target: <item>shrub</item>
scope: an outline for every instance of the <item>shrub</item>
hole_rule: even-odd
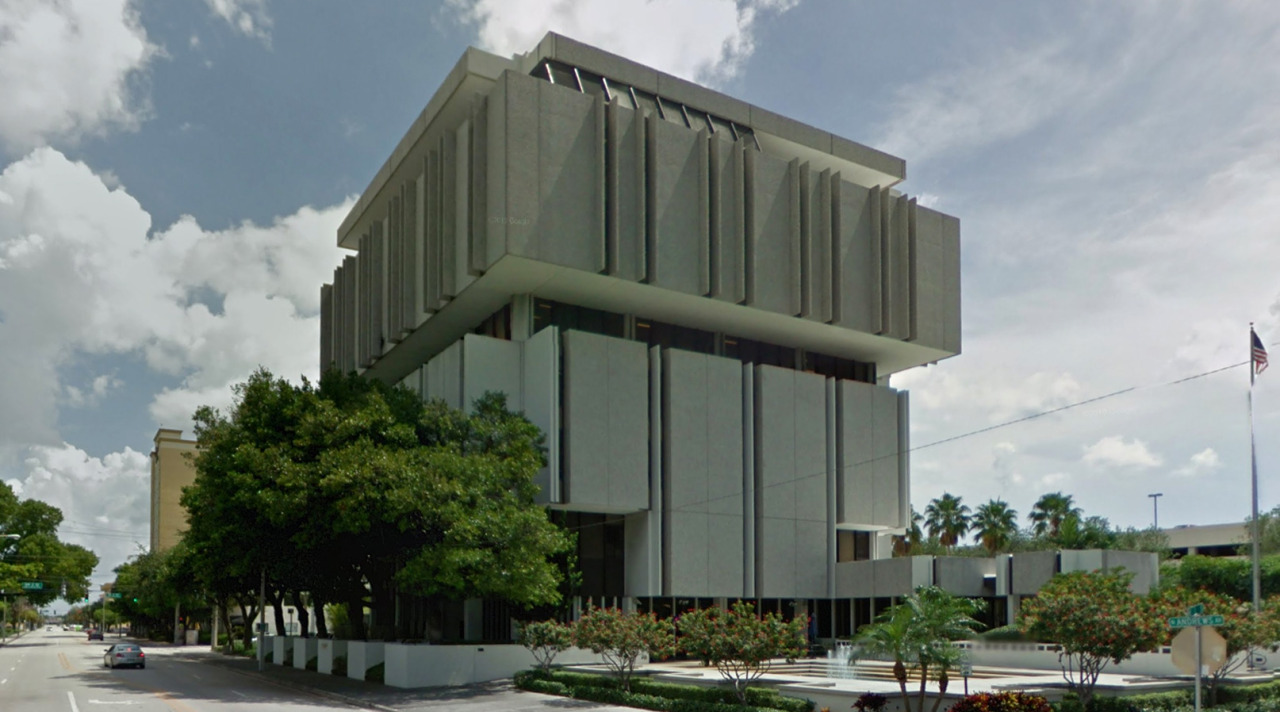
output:
[[[682,634],[681,645],[687,652],[715,665],[723,678],[731,682],[740,702],[746,704],[745,691],[751,683],[769,671],[772,659],[780,657],[795,658],[804,653],[807,645],[806,631],[808,619],[800,616],[788,622],[774,612],[758,616],[753,605],[745,602],[735,602],[729,610],[708,609],[688,611],[676,622]]]
[[[305,669],[314,672],[318,670],[318,658],[309,658],[305,664]]]
[[[574,626],[574,640],[579,646],[588,648],[602,656],[607,666],[615,673],[623,689],[628,690],[637,660],[641,654],[648,653],[651,658],[665,658],[674,651],[674,631],[671,622],[657,619],[652,613],[625,613],[615,608],[604,609],[593,608],[582,615]]]
[[[336,656],[333,660],[331,673],[336,676],[347,676],[347,661],[345,656]]]
[[[561,694],[579,699],[674,712],[749,712],[753,710],[785,712],[811,712],[814,704],[809,700],[785,697],[770,689],[749,689],[746,707],[740,703],[731,689],[657,682],[643,679],[633,681],[631,691],[623,690],[616,678],[590,674],[556,671],[528,670],[515,674],[514,685],[521,689],[548,694]]]
[[[952,707],[952,712],[1051,712],[1052,708],[1044,697],[1018,692],[1001,692],[999,693],[977,693],[963,698]]]
[[[381,683],[385,683],[385,663],[380,663],[366,670],[365,679],[367,681]]]
[[[274,651],[270,650],[265,652],[264,659],[266,663],[273,663],[273,659]]]
[[[861,712],[879,712],[886,706],[888,699],[884,696],[871,692],[862,694],[851,706]]]
[[[1193,705],[1192,690],[1175,690],[1174,691],[1128,696],[1121,698],[1114,698],[1122,700],[1128,704],[1129,709],[1141,712],[1168,712]]]
[[[566,650],[572,646],[574,629],[556,621],[532,622],[520,625],[519,632],[519,643],[531,651],[540,668],[548,670],[557,654]]]
[[[999,627],[993,628],[979,635],[980,640],[991,642],[1025,642],[1029,640],[1019,626],[1013,625]]]

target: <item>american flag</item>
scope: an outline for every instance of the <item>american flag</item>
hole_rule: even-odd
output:
[[[1267,352],[1257,334],[1251,328],[1252,360],[1252,364],[1255,374],[1261,374],[1267,367],[1268,363]]]

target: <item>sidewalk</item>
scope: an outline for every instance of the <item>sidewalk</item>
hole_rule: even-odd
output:
[[[436,712],[477,712],[491,710],[506,712],[546,710],[561,712],[568,707],[580,712],[634,712],[634,708],[608,705],[516,690],[508,680],[458,687],[439,687],[407,690],[267,663],[263,672],[258,672],[256,659],[210,653],[193,653],[203,662],[216,665],[243,675],[266,680],[274,684],[317,695],[358,708],[388,712],[414,712],[421,709]]]

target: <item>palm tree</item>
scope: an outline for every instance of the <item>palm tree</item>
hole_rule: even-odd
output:
[[[977,535],[979,541],[989,554],[993,556],[1007,546],[1017,532],[1017,512],[1009,507],[1006,501],[994,499],[978,507],[971,521],[971,528]]]
[[[930,669],[934,670],[939,684],[939,693],[931,711],[936,712],[948,685],[948,671],[958,663],[960,652],[951,642],[968,636],[978,623],[973,617],[982,609],[982,602],[953,595],[937,587],[920,587],[900,604],[892,607],[878,617],[875,623],[865,626],[860,630],[857,640],[861,653],[892,658],[894,662],[893,675],[898,682],[905,712],[924,712],[926,689]],[[913,711],[907,687],[909,676],[908,667],[920,673],[920,687],[917,706]]]
[[[970,530],[970,508],[962,503],[960,498],[945,492],[942,497],[931,501],[925,511],[925,527],[931,537],[938,537],[943,546],[949,550]]]
[[[924,538],[921,526],[924,518],[911,506],[909,523],[903,536],[894,537],[894,556],[906,556],[917,552]]]
[[[1057,537],[1064,520],[1072,515],[1079,516],[1083,510],[1075,506],[1072,496],[1057,492],[1044,494],[1035,504],[1028,516],[1033,525],[1033,533],[1037,536],[1044,536]]]

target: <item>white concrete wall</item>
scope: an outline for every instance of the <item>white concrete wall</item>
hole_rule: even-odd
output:
[[[348,640],[319,639],[317,649],[317,671],[323,674],[332,674],[335,658],[347,657],[347,650]]]
[[[293,651],[292,637],[288,636],[273,636],[271,640],[273,656],[271,661],[275,664],[283,666],[287,651]]]
[[[318,651],[318,640],[314,638],[304,638],[298,637],[293,639],[293,667],[297,669],[305,669],[308,661],[317,657]]]
[[[367,670],[385,661],[385,649],[386,643],[378,641],[347,641],[347,676],[352,679],[364,680]]]
[[[434,645],[387,643],[385,647],[386,676],[385,681],[388,686],[403,688],[413,688],[463,685],[508,678],[519,671],[533,667],[536,663],[531,653],[523,646],[513,645]],[[573,648],[558,655],[554,664],[593,664],[601,662],[601,658],[588,650]]]

